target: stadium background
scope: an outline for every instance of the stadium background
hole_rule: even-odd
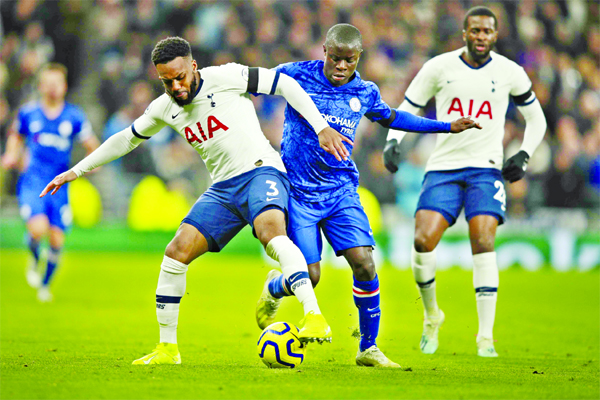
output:
[[[55,1],[18,0],[2,2],[2,61],[0,65],[0,140],[5,145],[7,129],[19,106],[35,97],[35,72],[47,61],[63,62],[69,69],[69,99],[85,109],[101,141],[130,124],[162,90],[149,56],[155,42],[168,35],[181,35],[191,43],[200,67],[231,62],[267,67],[290,61],[322,58],[322,45],[327,28],[338,22],[352,23],[362,31],[365,50],[358,69],[363,77],[379,84],[384,99],[394,108],[402,101],[405,89],[425,61],[434,55],[462,46],[461,34],[464,11],[479,2],[314,1],[281,2],[264,0],[248,2],[139,0]],[[600,40],[598,1],[485,2],[495,11],[499,21],[498,51],[526,68],[548,120],[548,134],[532,158],[526,178],[508,187],[508,222],[499,232],[499,242],[513,245],[499,250],[501,267],[517,263],[536,269],[547,263],[562,269],[588,269],[600,264],[598,238],[600,195]],[[126,226],[139,230],[172,232],[189,207],[211,182],[199,157],[177,134],[169,130],[89,177],[100,197],[87,185],[73,195],[76,226],[99,227],[86,235]],[[381,155],[386,130],[365,120],[358,127],[354,158],[361,172],[361,185],[375,195],[367,207],[384,257],[400,267],[407,267],[412,234],[413,214],[427,158],[433,147],[435,136],[411,136],[403,142],[405,158],[398,174],[390,175],[383,166]],[[18,208],[14,194],[17,175],[14,171],[2,174],[2,246],[20,246]],[[277,149],[281,137],[284,102],[281,98],[264,96],[254,99],[265,135]],[[462,218],[440,247],[447,265],[469,264],[465,222]],[[525,123],[513,105],[508,111],[504,144],[508,157],[517,151]],[[149,195],[170,207],[138,201]],[[136,192],[132,191],[147,175],[160,178],[147,180]],[[426,115],[435,118],[433,101],[428,105]],[[76,227],[67,243],[67,250],[79,232]],[[75,152],[74,162],[83,156],[81,149]]]
[[[498,15],[500,31],[498,51],[525,66],[548,119],[548,133],[532,159],[525,179],[508,187],[508,220],[496,239],[502,289],[495,331],[500,358],[489,363],[474,356],[474,335],[477,325],[471,278],[471,256],[463,217],[446,235],[438,250],[440,303],[447,315],[439,354],[425,357],[418,350],[423,311],[408,264],[414,223],[412,216],[427,157],[433,146],[434,136],[404,139],[405,157],[399,173],[391,176],[383,166],[381,156],[386,131],[366,121],[358,128],[354,159],[360,168],[364,203],[375,231],[384,316],[378,345],[393,359],[402,363],[403,371],[376,371],[354,367],[356,314],[351,298],[351,276],[343,260],[326,253],[326,268],[316,294],[336,336],[331,347],[311,348],[300,374],[266,370],[254,352],[258,330],[252,316],[257,295],[269,266],[247,228],[221,254],[205,256],[191,265],[180,321],[179,340],[184,363],[180,369],[134,369],[129,363],[149,351],[157,336],[153,294],[163,250],[192,202],[210,185],[209,177],[198,155],[180,138],[167,130],[130,154],[71,185],[75,224],[69,235],[53,287],[54,304],[38,304],[23,275],[27,260],[22,222],[14,193],[17,173],[0,170],[0,362],[1,398],[597,398],[599,394],[600,293],[599,284],[600,37],[598,1],[565,1],[485,2]],[[69,69],[69,100],[83,107],[101,141],[131,123],[162,90],[149,57],[156,41],[170,34],[187,38],[201,67],[233,61],[253,66],[273,67],[282,62],[321,58],[324,33],[336,22],[350,22],[363,33],[365,51],[358,69],[363,77],[377,82],[389,106],[397,107],[409,82],[429,57],[461,46],[462,19],[467,8],[484,2],[405,1],[257,1],[237,2],[174,0],[157,1],[3,0],[0,4],[2,40],[0,62],[0,143],[4,152],[7,130],[19,106],[35,97],[35,72],[47,61],[63,62]],[[280,98],[263,96],[254,99],[264,132],[277,149],[281,134],[284,103]],[[525,123],[513,106],[508,113],[505,142],[507,156],[516,151]],[[284,302],[279,317],[295,323],[301,314],[297,303]],[[83,149],[75,149],[73,163],[83,157]],[[427,116],[435,116],[433,104],[428,105]]]

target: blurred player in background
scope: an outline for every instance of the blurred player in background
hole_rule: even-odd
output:
[[[353,292],[355,303],[358,309],[361,337],[356,363],[361,366],[400,367],[385,356],[376,345],[381,313],[380,309],[379,282],[372,255],[372,248],[375,244],[369,222],[360,202],[357,191],[359,174],[356,165],[351,159],[337,160],[321,148],[318,138],[310,134],[311,129],[301,112],[288,103],[286,110],[281,152],[292,186],[290,205],[290,237],[303,253],[307,261],[312,282],[316,286],[320,278],[320,264],[322,248],[322,231],[338,256],[343,255],[350,265],[354,275]],[[351,153],[356,129],[363,115],[382,126],[418,132],[459,132],[478,125],[467,118],[460,118],[453,122],[441,122],[413,116],[409,113],[392,109],[381,99],[379,89],[374,83],[362,80],[356,69],[363,50],[361,33],[350,24],[337,24],[329,30],[323,47],[325,60],[289,63],[278,66],[274,71],[291,76],[306,90],[325,119],[350,140],[346,140],[349,154]],[[268,275],[257,308],[257,322],[261,328],[272,322],[283,297],[293,295],[290,289],[296,283],[272,270]]]
[[[38,88],[40,99],[22,106],[15,121],[9,131],[6,151],[2,158],[2,167],[23,169],[17,185],[17,190],[21,215],[26,220],[28,236],[27,243],[32,255],[32,260],[26,271],[27,282],[33,287],[38,289],[37,298],[43,302],[52,301],[52,296],[49,286],[57,266],[60,253],[65,241],[65,231],[70,224],[72,218],[66,189],[59,196],[43,199],[39,199],[39,193],[53,176],[68,170],[74,141],[79,140],[89,154],[98,147],[99,143],[83,111],[76,106],[65,101],[67,90],[67,68],[57,63],[49,63],[40,70]],[[38,268],[41,253],[40,244],[46,237],[50,243],[47,255],[47,266],[42,277]]]
[[[424,306],[425,319],[420,348],[423,353],[432,354],[438,349],[438,330],[446,317],[436,302],[435,280],[436,260],[434,251],[446,229],[455,223],[463,207],[468,224],[473,258],[473,277],[479,321],[477,340],[478,355],[484,357],[497,357],[493,340],[493,333],[499,276],[494,248],[496,229],[504,221],[506,200],[503,178],[512,183],[523,178],[529,158],[542,140],[546,130],[546,122],[541,106],[532,90],[532,84],[521,66],[492,51],[498,36],[497,19],[491,10],[485,7],[475,7],[468,11],[464,21],[463,39],[467,47],[435,57],[426,63],[407,89],[405,100],[398,108],[415,114],[424,107],[431,97],[435,97],[437,117],[441,120],[450,120],[458,116],[470,115],[484,127],[482,132],[470,132],[457,136],[438,136],[436,146],[427,164],[425,177],[416,213],[414,248],[412,252],[412,269]],[[511,96],[527,122],[521,150],[503,163],[503,139],[505,118]],[[385,166],[392,173],[397,171],[400,158],[399,144],[406,132],[389,131],[383,154]]]
[[[331,341],[331,330],[321,313],[310,281],[306,262],[301,252],[286,235],[289,181],[280,157],[262,133],[249,93],[280,94],[303,115],[311,128],[305,133],[316,138],[338,158],[349,155],[341,141],[345,138],[329,126],[307,94],[293,79],[278,72],[260,68],[250,68],[234,63],[198,70],[188,42],[178,37],[171,37],[158,42],[152,53],[152,59],[166,92],[151,103],[144,114],[129,127],[106,140],[100,148],[70,170],[54,178],[42,192],[41,197],[50,191],[54,194],[62,184],[73,180],[96,167],[123,156],[168,125],[177,131],[202,156],[214,183],[198,200],[180,226],[174,238],[167,247],[161,267],[156,295],[157,317],[160,328],[160,343],[153,352],[133,362],[137,365],[158,364],[181,364],[181,359],[177,344],[177,328],[180,300],[185,293],[187,268],[190,262],[207,252],[219,252],[245,225],[250,224],[269,256],[280,263],[284,276],[294,282],[292,290],[303,306],[305,317],[299,336],[301,341]]]

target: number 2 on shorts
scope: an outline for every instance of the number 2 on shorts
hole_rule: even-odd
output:
[[[506,194],[504,186],[502,182],[498,180],[496,180],[494,184],[494,186],[498,189],[497,193],[493,196],[493,198],[501,203],[501,207],[502,211],[506,211]]]

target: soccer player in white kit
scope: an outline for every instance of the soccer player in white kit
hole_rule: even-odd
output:
[[[487,7],[476,7],[469,10],[464,21],[463,39],[467,47],[440,55],[426,62],[406,91],[405,98],[399,109],[415,113],[425,106],[431,97],[435,97],[437,118],[447,121],[464,116],[470,116],[483,127],[481,131],[467,131],[459,135],[438,135],[435,148],[426,166],[426,173],[416,213],[414,247],[412,251],[412,270],[422,298],[425,316],[420,348],[424,354],[432,354],[438,349],[438,331],[446,316],[436,302],[435,280],[436,260],[435,249],[446,229],[454,224],[463,206],[468,223],[473,259],[473,277],[479,321],[477,340],[478,355],[484,357],[498,357],[493,340],[493,333],[499,277],[494,246],[497,226],[503,223],[505,211],[505,191],[502,177],[511,183],[523,179],[529,158],[542,140],[546,130],[546,121],[541,107],[532,90],[532,85],[523,68],[512,61],[492,51],[498,35],[496,16]],[[504,125],[510,96],[526,120],[523,143],[518,153],[508,159],[502,168]],[[383,155],[386,168],[394,173],[400,160],[399,143],[406,133],[389,130]]]
[[[313,128],[322,146],[339,159],[348,157],[348,153],[342,142],[345,138],[327,124],[310,98],[295,80],[283,74],[262,68],[250,68],[237,64],[230,64],[198,70],[188,42],[178,37],[171,37],[158,42],[152,53],[152,59],[166,92],[151,103],[145,112],[128,128],[112,136],[94,152],[68,171],[55,177],[40,194],[55,193],[64,183],[72,181],[91,170],[126,154],[168,125],[181,134],[203,159],[214,183],[198,200],[184,219],[175,236],[166,249],[160,272],[156,294],[157,314],[160,330],[160,342],[153,352],[133,362],[137,365],[160,364],[181,364],[181,359],[177,344],[177,325],[180,301],[185,293],[187,264],[207,252],[219,252],[246,224],[250,224],[269,255],[280,263],[284,275],[296,282],[305,282],[296,286],[295,295],[303,305],[305,316],[299,335],[301,341],[331,341],[331,331],[320,311],[309,277],[306,261],[301,252],[286,235],[286,224],[289,184],[283,163],[262,132],[249,93],[280,94],[301,113]]]

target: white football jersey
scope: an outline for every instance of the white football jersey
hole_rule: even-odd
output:
[[[466,48],[442,54],[426,62],[408,88],[405,94],[407,101],[416,107],[424,107],[431,97],[435,96],[437,119],[449,122],[468,115],[482,126],[482,131],[474,128],[455,134],[438,134],[435,148],[427,163],[426,170],[452,170],[470,167],[501,169],[503,161],[503,145],[505,117],[509,103],[509,96],[519,96],[528,92],[533,85],[521,66],[492,50],[490,61],[478,68],[473,68],[460,57]]]
[[[189,105],[181,107],[166,93],[154,100],[142,116],[135,120],[132,126],[133,133],[139,137],[151,137],[167,125],[171,127],[187,140],[190,145],[200,154],[214,182],[223,181],[251,170],[259,166],[272,166],[285,173],[285,168],[278,153],[272,147],[262,132],[254,106],[247,91],[248,85],[248,67],[238,64],[231,63],[225,65],[208,67],[200,70],[201,77],[197,94]]]

